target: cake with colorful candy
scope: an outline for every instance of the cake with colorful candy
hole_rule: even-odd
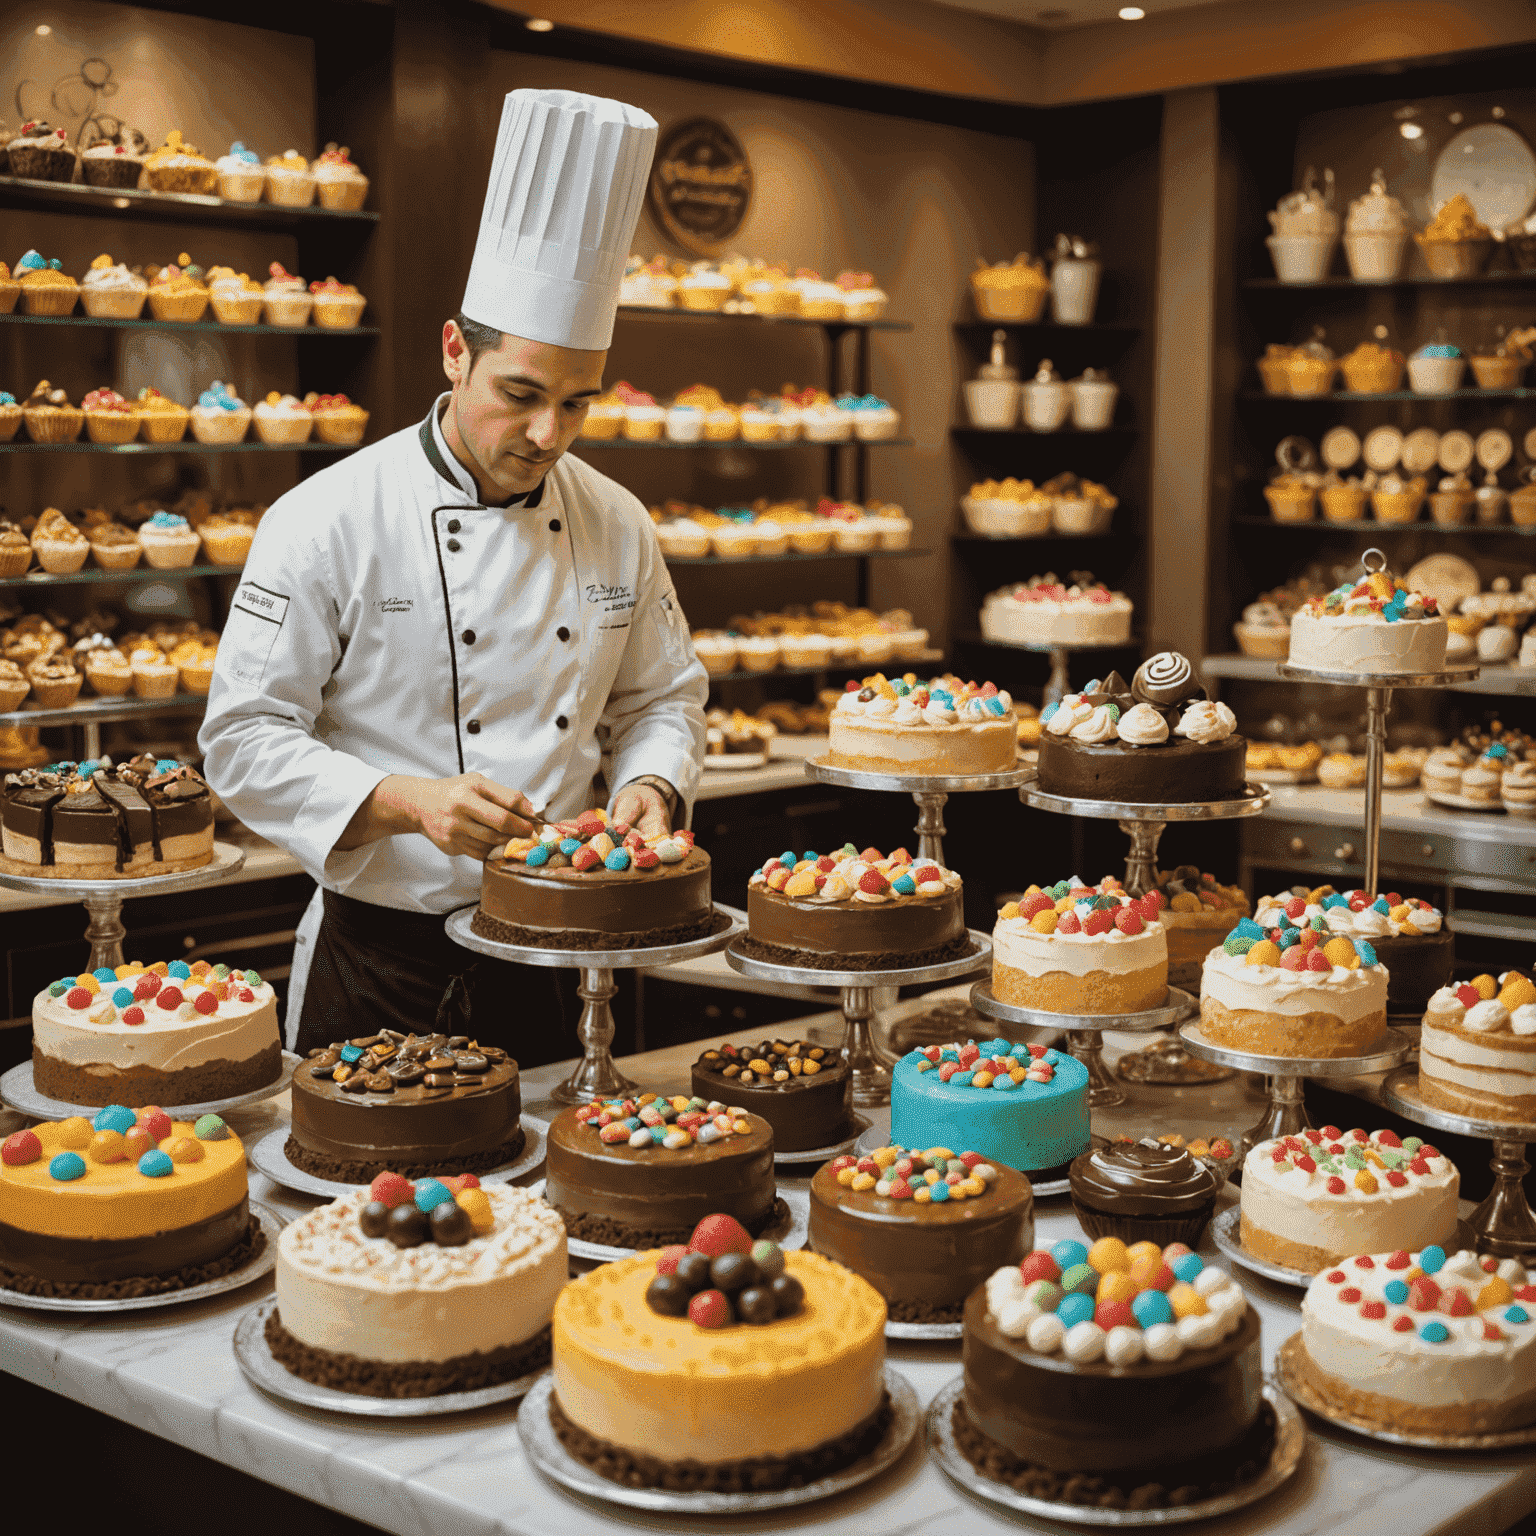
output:
[[[867,1281],[823,1256],[754,1241],[729,1216],[711,1215],[680,1245],[600,1266],[563,1287],[554,1307],[551,1424],[566,1450],[606,1477],[629,1486],[732,1493],[802,1486],[851,1464],[878,1446],[889,1424],[890,1404],[883,1385],[885,1304]]]
[[[1007,772],[1017,767],[1017,719],[1010,694],[990,682],[978,684],[944,676],[924,682],[912,676],[892,679],[876,674],[861,681],[850,681],[830,714],[827,764],[867,772],[921,775],[959,775]]]
[[[1418,1084],[1426,1102],[1457,1113],[1498,1122],[1536,1123],[1536,986],[1523,974],[1510,971],[1496,979],[1486,974],[1456,988],[1444,987],[1432,997],[1423,1019]]]
[[[1250,902],[1240,886],[1221,884],[1213,874],[1201,872],[1197,866],[1186,865],[1157,873],[1156,888],[1163,900],[1157,918],[1164,930],[1168,953],[1168,978],[1169,984],[1198,994],[1201,970],[1207,952],[1220,945],[1242,917],[1249,915]]]
[[[205,1115],[195,1122],[175,1121],[160,1108],[104,1107],[91,1119],[79,1116],[14,1132],[0,1146],[0,1288],[40,1296],[116,1299],[162,1294],[215,1279],[249,1261],[264,1240],[249,1211],[244,1147],[217,1115]]]
[[[810,1187],[809,1248],[861,1274],[885,1299],[892,1321],[915,1323],[959,1322],[966,1297],[1001,1265],[1017,1264],[1034,1243],[1033,1194],[1028,1179],[1012,1169],[989,1163],[978,1153],[933,1146],[922,1152],[891,1145],[864,1156],[841,1155],[818,1170]]]
[[[1382,560],[1382,566],[1323,595],[1310,598],[1293,616],[1290,627],[1289,664],[1312,669],[1367,674],[1420,674],[1444,671],[1449,628],[1434,597],[1411,591],[1388,572],[1379,551],[1366,551]]]
[[[773,1131],[776,1153],[832,1147],[852,1135],[858,1127],[851,1109],[852,1077],[841,1051],[803,1040],[765,1040],[754,1046],[736,1046],[727,1042],[703,1052],[692,1068],[693,1093],[709,1102],[726,1092],[743,1108],[767,1121]]]
[[[756,1236],[782,1222],[788,1209],[777,1197],[774,1175],[774,1133],[768,1122],[738,1107],[683,1094],[667,1097],[644,1093],[621,1100],[596,1101],[562,1111],[548,1127],[545,1198],[562,1215],[572,1238],[615,1247],[642,1248],[684,1241],[704,1215],[724,1212]]]
[[[88,1106],[210,1103],[248,1093],[273,1083],[283,1070],[274,991],[256,972],[199,962],[159,961],[147,967],[137,961],[58,979],[36,996],[33,1005],[33,1080],[36,1091],[54,1099]]]
[[[1371,1133],[1328,1126],[1262,1142],[1251,1149],[1243,1165],[1240,1229],[1244,1248],[1263,1259],[1309,1274],[1338,1263],[1360,1249],[1422,1248],[1453,1239],[1458,1222],[1459,1173],[1451,1161],[1417,1136],[1402,1138],[1389,1129]]]
[[[610,822],[606,812],[595,808],[575,818],[545,825],[536,838],[514,838],[484,865],[480,903],[471,922],[475,933],[498,942],[530,947],[581,950],[637,949],[680,943],[711,934],[725,919],[717,919],[711,900],[711,868],[708,854],[694,846],[692,832],[681,830],[647,839],[625,822]]]
[[[1162,1007],[1167,1001],[1168,969],[1166,932],[1159,919],[1164,899],[1157,890],[1134,899],[1111,877],[1096,886],[1086,886],[1076,876],[1048,888],[1032,885],[1017,902],[1009,902],[1000,911],[993,935],[992,991],[1000,1002],[1054,1013],[1092,1015],[1129,1013]]]
[[[1521,1262],[1430,1246],[1416,1252],[1401,1249],[1360,1255],[1315,1275],[1302,1302],[1301,1348],[1294,1364],[1304,1382],[1332,1408],[1390,1430],[1439,1434],[1484,1434],[1536,1424],[1536,1284]]]
[[[529,1191],[513,1186],[481,1187],[474,1175],[416,1181],[386,1172],[367,1187],[293,1219],[279,1238],[276,1280],[277,1307],[266,1323],[266,1339],[275,1358],[297,1377],[338,1390],[372,1397],[413,1398],[476,1390],[538,1371],[549,1360],[549,1325],[557,1293],[568,1279],[567,1235],[558,1216]]]

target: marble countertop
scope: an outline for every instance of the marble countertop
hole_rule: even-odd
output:
[[[340,1512],[392,1532],[443,1536],[609,1536],[618,1525],[654,1531],[706,1529],[701,1519],[663,1519],[574,1498],[542,1479],[522,1454],[512,1403],[449,1418],[396,1421],[352,1419],[287,1407],[245,1383],[230,1344],[239,1315],[271,1292],[270,1277],[226,1297],[167,1309],[76,1321],[0,1305],[0,1362],[5,1370]],[[1281,1490],[1251,1509],[1198,1527],[1210,1536],[1264,1532],[1269,1536],[1480,1536],[1501,1531],[1536,1507],[1536,1458],[1529,1452],[1474,1456],[1418,1452],[1365,1440],[1309,1419],[1310,1440],[1297,1473]],[[958,1490],[925,1458],[920,1436],[896,1467],[865,1487],[802,1509],[707,1522],[712,1530],[837,1532],[837,1536],[968,1536],[1031,1529],[1062,1535],[1064,1524],[1002,1517]],[[1100,1133],[1137,1128],[1234,1135],[1256,1119],[1262,1102],[1239,1078],[1209,1089],[1135,1090],[1128,1106],[1094,1114]],[[891,1342],[887,1356],[927,1403],[959,1372],[959,1346]],[[1238,1270],[1238,1278],[1261,1317],[1266,1370],[1280,1344],[1299,1328],[1299,1293]],[[670,1089],[702,1047],[695,1043],[624,1060],[620,1065],[646,1088]],[[1037,1204],[1037,1243],[1078,1233],[1069,1200],[1055,1196]],[[248,1143],[288,1116],[285,1095],[228,1117]],[[290,1218],[318,1202],[276,1188],[253,1172],[251,1196]],[[547,1094],[570,1064],[525,1073],[525,1108],[548,1114]],[[1201,1253],[1216,1254],[1208,1234]]]

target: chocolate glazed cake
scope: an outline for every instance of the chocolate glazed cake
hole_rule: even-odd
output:
[[[829,1147],[846,1139],[855,1129],[851,1106],[852,1076],[840,1051],[804,1042],[763,1041],[757,1047],[738,1047],[728,1044],[705,1051],[692,1068],[692,1091],[707,1101],[727,1099],[762,1118],[772,1127],[777,1153]]]

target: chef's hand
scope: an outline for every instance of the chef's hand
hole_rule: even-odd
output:
[[[654,784],[643,780],[639,780],[620,788],[613,802],[612,815],[613,820],[626,821],[646,838],[663,836],[672,829],[668,800]]]
[[[386,776],[355,815],[335,847],[342,852],[391,835],[416,832],[426,836],[437,848],[450,855],[486,859],[510,837],[533,835],[535,808],[522,793],[498,784],[477,772],[439,779],[400,775]]]

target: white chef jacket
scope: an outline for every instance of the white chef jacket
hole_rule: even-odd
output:
[[[219,647],[200,743],[208,781],[243,822],[292,854],[322,887],[385,907],[441,914],[479,899],[480,861],[446,855],[420,834],[392,836],[343,853],[333,849],[355,812],[387,774],[445,777],[473,770],[522,793],[552,817],[568,817],[589,806],[598,769],[615,788],[643,774],[660,775],[690,800],[700,776],[707,686],[647,512],[635,496],[585,463],[565,455],[551,470],[534,505],[488,507],[445,443],[439,422],[445,394],[419,426],[399,432],[310,478],[275,502],[259,525]]]

